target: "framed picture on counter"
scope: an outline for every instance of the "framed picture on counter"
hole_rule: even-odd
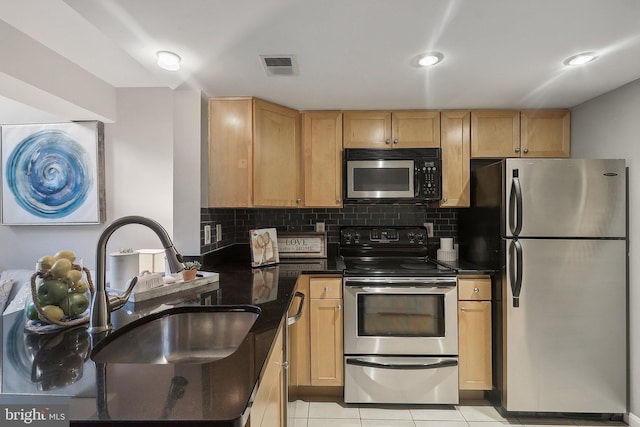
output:
[[[257,267],[274,264],[279,263],[278,241],[277,232],[275,228],[265,228],[263,229],[252,229],[249,231],[250,235],[251,257],[251,267]]]

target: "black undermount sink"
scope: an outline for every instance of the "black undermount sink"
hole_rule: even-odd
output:
[[[91,354],[91,359],[98,363],[157,364],[167,364],[188,363],[192,364],[207,363],[224,358],[232,354],[242,342],[260,314],[260,307],[245,305],[243,306],[189,306],[173,308],[143,317],[120,328],[96,344]]]

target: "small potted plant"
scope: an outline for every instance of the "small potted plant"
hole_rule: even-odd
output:
[[[194,280],[196,276],[197,270],[201,267],[201,263],[197,261],[188,261],[184,263],[185,267],[185,268],[182,272],[183,280],[186,281]]]

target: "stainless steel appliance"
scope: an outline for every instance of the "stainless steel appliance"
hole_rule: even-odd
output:
[[[425,149],[344,149],[344,193],[346,201],[387,202],[425,202],[441,200],[441,164],[439,147]]]
[[[455,272],[427,258],[426,229],[419,227],[361,227],[341,229],[340,253],[346,265],[343,282],[344,294],[345,403],[458,404],[458,382],[457,293]]]
[[[627,368],[627,211],[625,162],[621,160],[571,159],[508,159],[477,169],[472,176],[472,208],[459,212],[459,239],[461,258],[502,271],[497,282],[503,285],[495,290],[501,298],[495,318],[497,326],[495,340],[500,346],[497,360],[498,384],[503,409],[509,412],[561,412],[619,414],[626,412]]]

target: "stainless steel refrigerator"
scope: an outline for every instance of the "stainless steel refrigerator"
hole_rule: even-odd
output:
[[[573,159],[508,159],[478,168],[472,173],[472,208],[459,210],[460,258],[498,270],[494,292],[495,387],[503,408],[509,412],[546,412],[619,414],[627,412],[627,288],[628,278],[627,219],[627,180],[624,160]]]

